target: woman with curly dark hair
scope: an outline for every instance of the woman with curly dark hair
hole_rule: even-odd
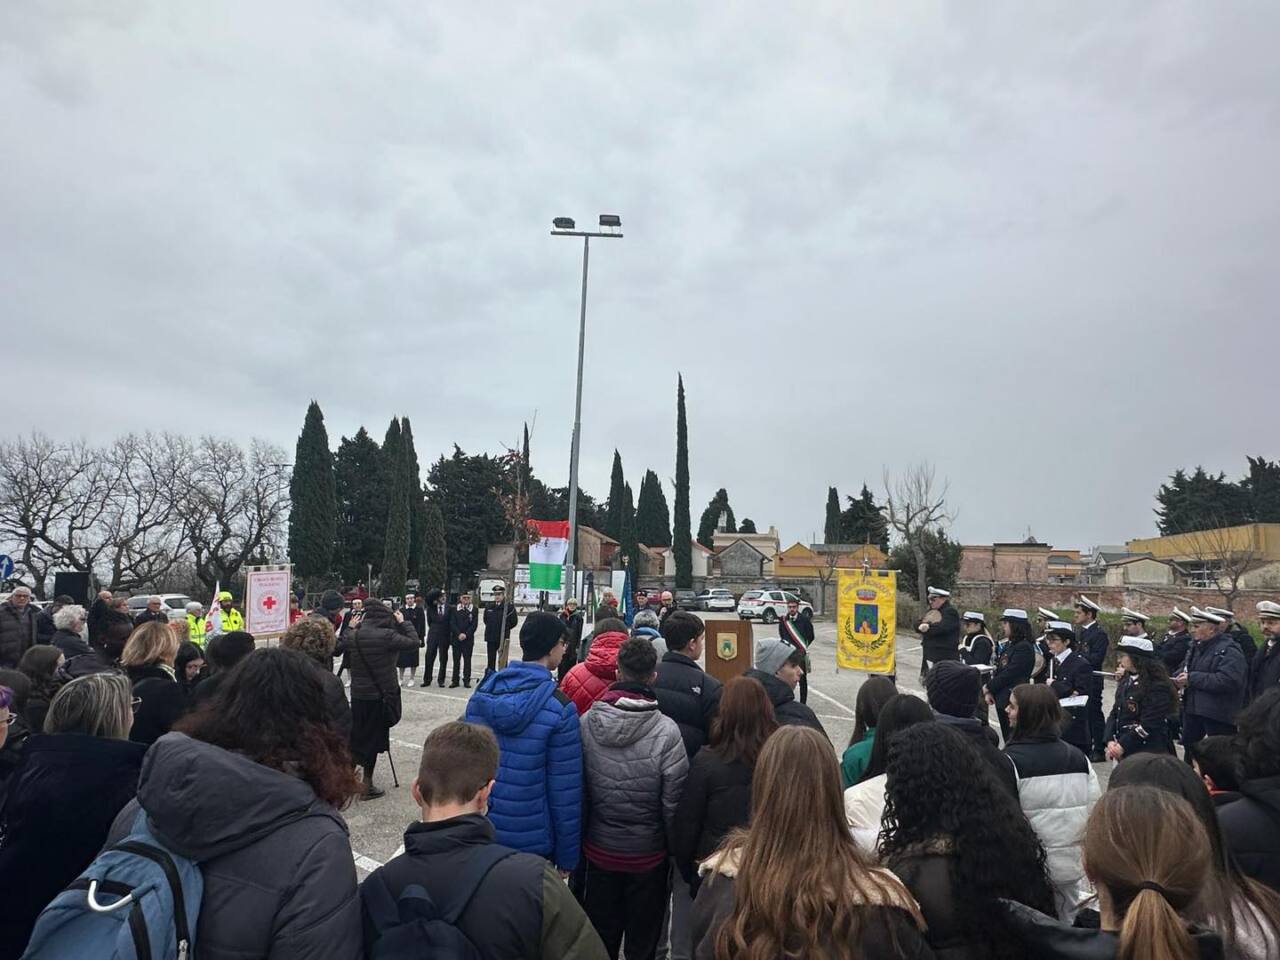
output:
[[[890,871],[875,866],[856,846],[845,825],[841,807],[840,774],[826,736],[810,728],[796,725],[782,727],[767,740],[757,761],[752,790],[752,825],[734,832],[700,868],[705,880],[694,903],[693,928],[694,956],[700,960],[776,960],[781,957],[822,958],[826,960],[869,960],[931,957],[922,935],[923,917],[908,892]]]
[[[141,811],[174,851],[200,863],[205,883],[197,934],[202,960],[285,955],[333,960],[361,955],[362,931],[355,870],[345,822],[339,812],[360,790],[347,747],[331,725],[321,680],[309,659],[295,650],[259,649],[237,664],[211,698],[184,717],[146,753],[136,799],[115,819],[109,843],[126,837]]]
[[[1024,952],[997,920],[993,906],[998,898],[1007,898],[1054,916],[1054,894],[1047,875],[1045,851],[1018,805],[962,735],[942,724],[917,724],[895,735],[889,745],[886,799],[880,843],[881,861],[898,875],[915,897],[928,924],[927,940],[938,956],[958,960],[1024,957]]]
[[[1117,650],[1117,664],[1124,674],[1117,687],[1114,704],[1104,734],[1106,759],[1116,761],[1138,753],[1173,753],[1167,721],[1177,707],[1177,694],[1163,661],[1155,654],[1153,644],[1145,637],[1126,636],[1121,638]]]

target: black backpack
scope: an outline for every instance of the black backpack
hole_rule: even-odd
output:
[[[453,890],[436,903],[421,884],[412,884],[404,888],[397,900],[393,901],[384,883],[371,884],[365,899],[365,908],[377,934],[369,956],[373,960],[483,960],[483,955],[456,924],[491,869],[516,851],[496,844],[489,844],[477,850],[468,866],[461,873]]]

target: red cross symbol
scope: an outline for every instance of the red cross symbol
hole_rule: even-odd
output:
[[[261,605],[270,613],[274,607],[278,602],[273,595],[268,595],[261,601]]]

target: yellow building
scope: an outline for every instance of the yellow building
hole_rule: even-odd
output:
[[[778,579],[796,578],[801,579],[819,579],[827,575],[832,565],[828,557],[834,556],[834,568],[861,569],[865,559],[873,569],[884,569],[887,564],[887,556],[874,545],[816,545],[806,546],[798,542],[778,553],[774,560],[774,577]]]
[[[1147,553],[1158,559],[1169,560],[1177,563],[1227,555],[1249,555],[1258,562],[1280,561],[1280,523],[1256,523],[1160,537],[1130,540],[1126,543],[1129,552],[1135,554]]]

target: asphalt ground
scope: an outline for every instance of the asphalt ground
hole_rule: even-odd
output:
[[[418,687],[423,671],[419,666],[413,688],[402,688],[403,718],[391,733],[391,756],[401,785],[394,787],[386,754],[379,757],[374,783],[387,790],[384,798],[353,803],[344,813],[350,829],[351,844],[361,878],[401,850],[404,829],[419,816],[409,788],[417,771],[423,740],[430,731],[441,724],[462,717],[470,691],[464,688]],[[831,622],[815,622],[815,641],[810,650],[811,670],[808,685],[808,704],[817,714],[833,743],[841,751],[848,742],[854,725],[854,706],[858,690],[868,674],[835,668],[835,625]],[[912,632],[898,636],[897,673],[899,690],[925,697],[919,681],[921,654],[919,638]],[[473,659],[473,690],[484,672],[485,657],[483,641],[478,641]],[[755,637],[777,635],[777,625],[754,624]],[[1109,711],[1115,684],[1108,679],[1104,689],[1104,707]],[[1111,764],[1094,765],[1104,784]],[[511,650],[518,657],[518,625],[512,636]],[[731,618],[729,614],[700,614],[705,620]],[[998,729],[993,710],[990,723]]]

